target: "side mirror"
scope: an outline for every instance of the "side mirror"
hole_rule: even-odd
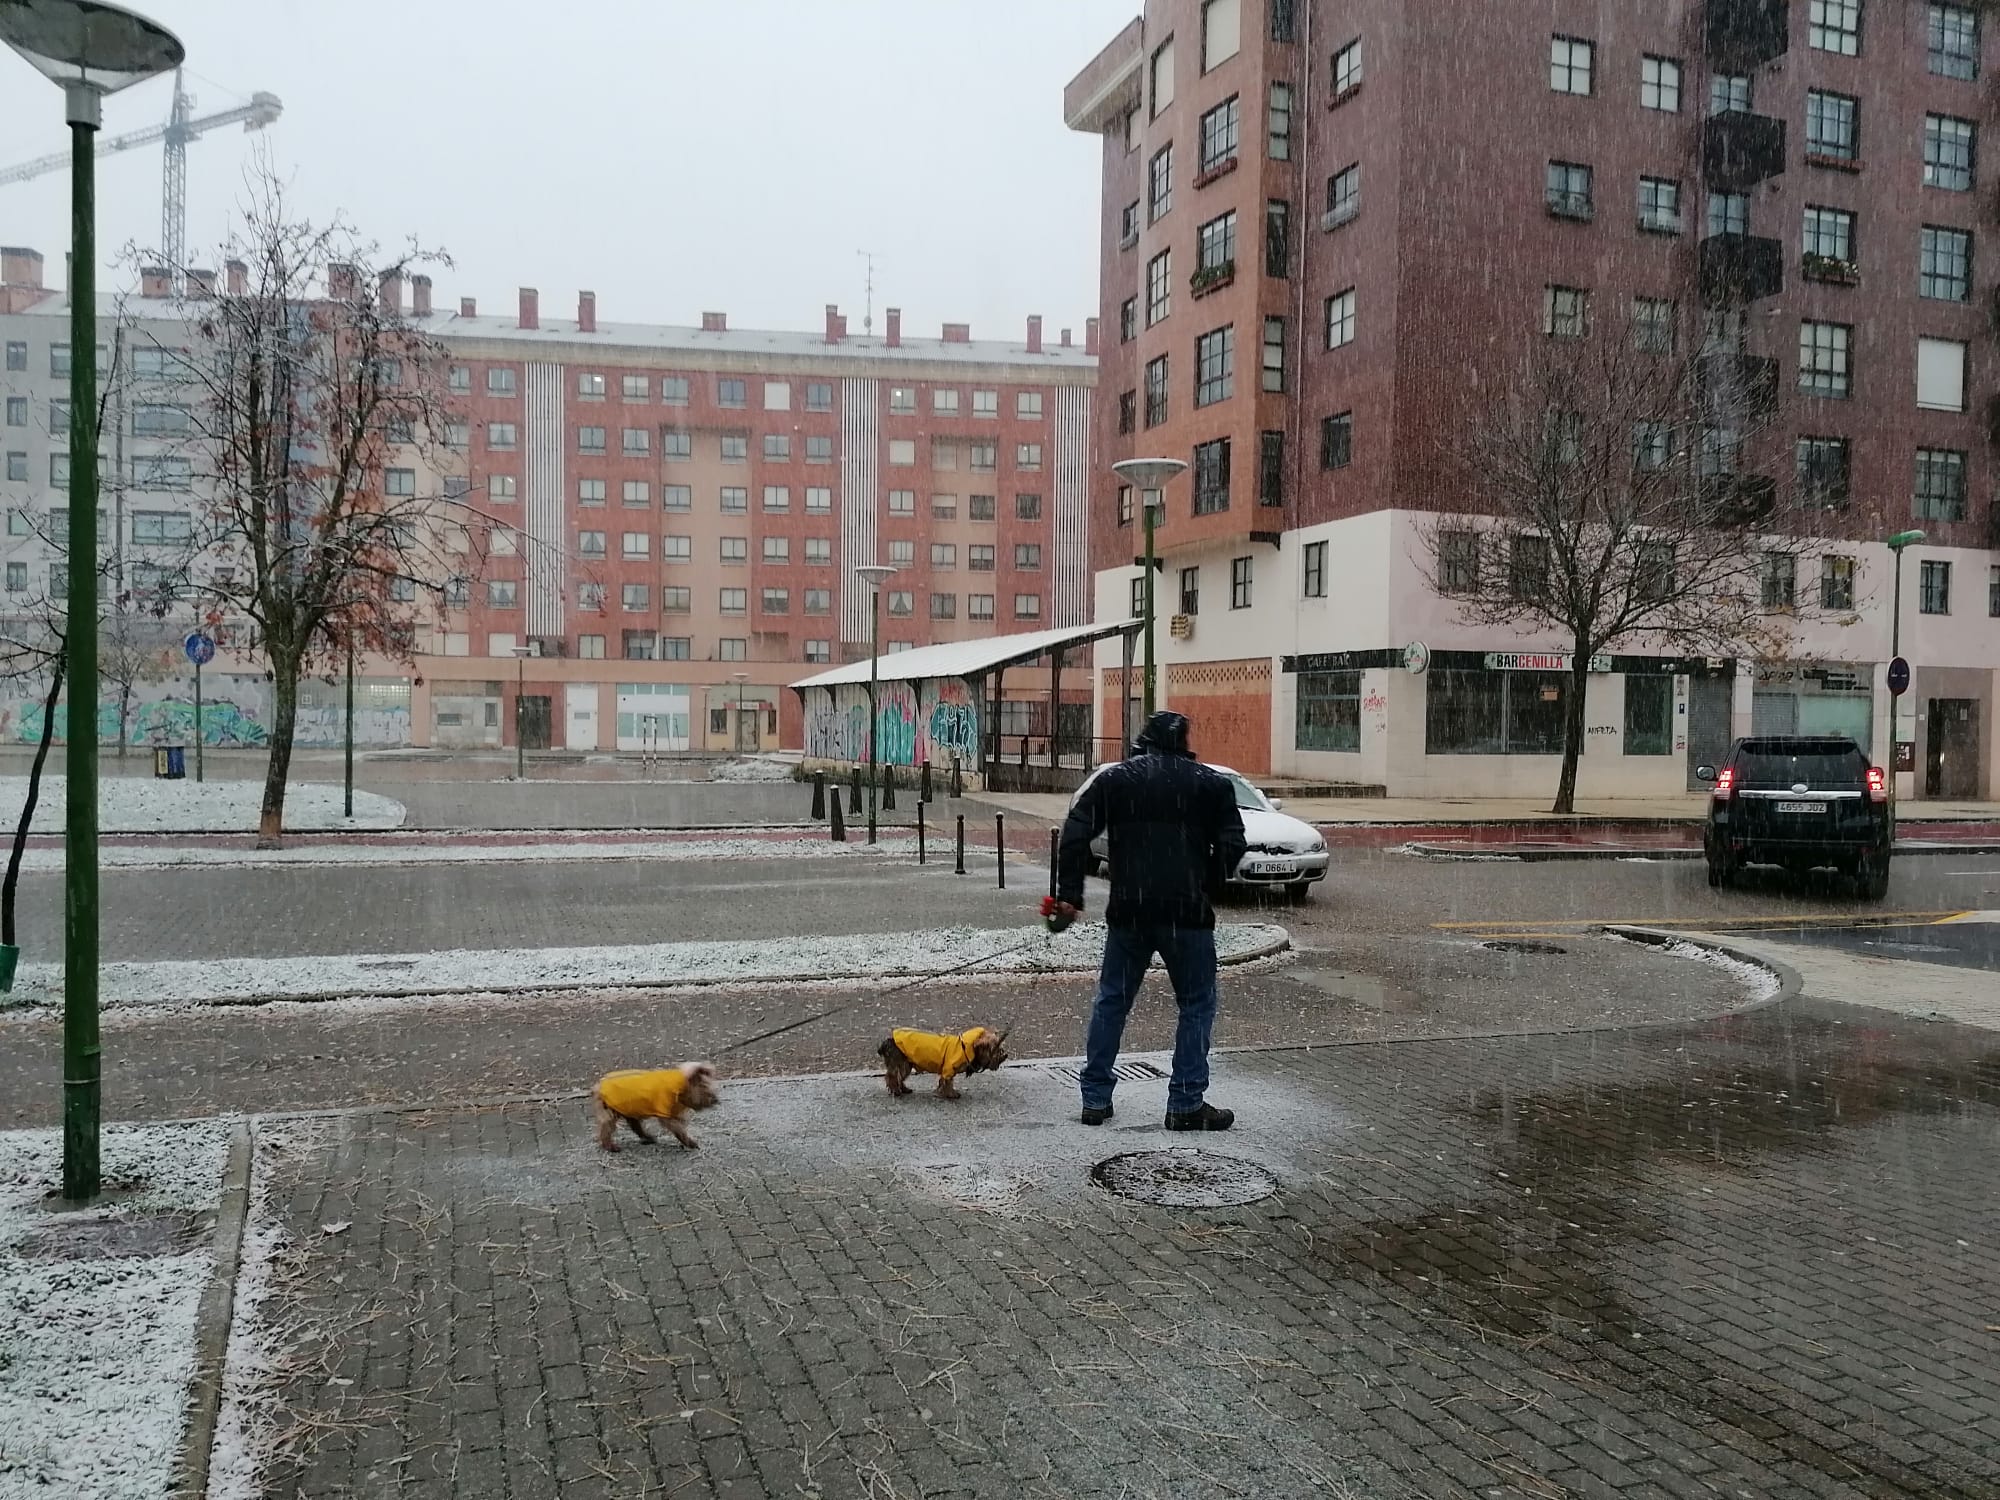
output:
[[[1273,811],[1281,811],[1284,805],[1282,799],[1273,797],[1266,800]]]
[[[1710,764],[1701,764],[1696,767],[1695,774],[1697,779],[1703,782],[1713,782],[1717,776],[1717,768]]]

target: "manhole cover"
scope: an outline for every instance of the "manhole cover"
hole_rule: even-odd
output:
[[[1534,940],[1498,939],[1484,941],[1479,945],[1483,948],[1495,952],[1536,955],[1564,955],[1567,950],[1558,944]]]
[[[1091,1171],[1092,1180],[1112,1193],[1137,1201],[1180,1208],[1226,1207],[1252,1203],[1271,1196],[1277,1189],[1276,1179],[1253,1162],[1198,1149],[1175,1149],[1158,1151],[1123,1153],[1099,1162]]]
[[[62,1214],[42,1223],[16,1249],[16,1253],[28,1260],[86,1260],[138,1258],[188,1253],[207,1244],[213,1228],[213,1216],[181,1213],[158,1213],[100,1218],[71,1218]]]

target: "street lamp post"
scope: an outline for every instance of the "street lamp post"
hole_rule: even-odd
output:
[[[0,39],[63,90],[72,139],[71,366],[69,401],[70,499],[66,651],[71,730],[65,746],[66,791],[63,1195],[74,1202],[92,1198],[98,1190],[100,1102],[98,816],[96,709],[98,698],[96,553],[97,467],[94,137],[101,126],[102,97],[183,63],[185,48],[171,32],[142,17],[98,0],[0,0]]]
[[[350,629],[346,645],[345,715],[344,726],[344,816],[349,820],[353,819],[354,768],[355,653],[353,637]]]
[[[1913,528],[1891,535],[1885,542],[1892,552],[1894,563],[1894,578],[1892,604],[1892,634],[1891,649],[1892,661],[1900,658],[1901,582],[1904,549],[1925,541],[1926,532]],[[1891,832],[1893,836],[1898,771],[1896,767],[1897,747],[1899,743],[1899,701],[1902,694],[1892,688],[1891,713],[1891,767],[1888,779]]]
[[[871,632],[869,690],[868,761],[869,767],[867,843],[874,846],[878,833],[878,794],[877,787],[879,767],[878,748],[879,713],[878,702],[880,642],[880,598],[882,582],[896,571],[892,566],[879,565],[858,565],[853,571],[870,586]]]
[[[1158,511],[1164,507],[1164,486],[1188,466],[1181,460],[1166,458],[1136,458],[1121,461],[1112,465],[1114,472],[1138,489],[1141,500],[1144,541],[1142,608],[1143,630],[1143,716],[1149,720],[1156,708],[1155,628],[1156,610],[1155,530]]]
[[[737,700],[736,741],[735,750],[740,753],[743,749],[743,732],[745,709],[745,687],[749,673],[740,671],[730,674],[737,687]]]
[[[524,693],[524,672],[525,660],[531,653],[531,647],[518,645],[513,648],[517,663],[517,691],[514,729],[516,738],[517,760],[516,782],[525,780]]]

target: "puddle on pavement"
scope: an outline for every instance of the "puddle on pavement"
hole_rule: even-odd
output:
[[[1423,999],[1417,992],[1372,975],[1295,966],[1289,973],[1289,977],[1340,1000],[1383,1014],[1415,1013],[1423,1008]]]

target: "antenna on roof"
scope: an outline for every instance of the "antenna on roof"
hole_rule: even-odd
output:
[[[867,267],[864,320],[864,334],[872,335],[873,272],[876,254],[865,250],[857,250],[857,254],[865,260]]]

